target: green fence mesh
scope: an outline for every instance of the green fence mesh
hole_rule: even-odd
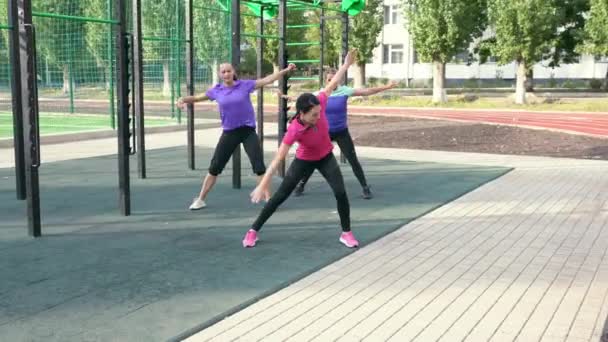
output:
[[[37,72],[40,114],[41,134],[88,130],[106,129],[114,127],[116,114],[115,24],[113,0],[92,0],[85,2],[74,0],[37,0],[33,2],[34,22],[36,33]],[[157,125],[180,121],[181,113],[175,106],[176,99],[186,93],[186,53],[185,2],[181,0],[142,0],[143,66],[145,111],[148,125]],[[201,92],[217,80],[217,67],[219,63],[230,60],[230,0],[195,0],[193,13],[195,58],[194,62],[196,91]],[[6,1],[0,1],[0,138],[10,137],[12,133],[10,74]],[[131,5],[128,1],[127,15],[129,31],[132,26]]]
[[[7,1],[0,1],[0,138],[5,137],[11,137],[13,121],[12,123],[11,87],[10,80],[11,69],[9,57],[9,35],[10,31],[8,23]]]
[[[186,60],[185,51],[185,2],[181,0],[142,0],[142,35],[143,57],[144,97],[144,108],[146,115],[158,115],[171,117],[181,121],[181,112],[175,105],[175,100],[185,92],[185,64]]]

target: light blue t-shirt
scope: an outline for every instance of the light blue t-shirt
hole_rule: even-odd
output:
[[[329,129],[330,133],[341,131],[348,127],[347,121],[347,106],[348,98],[353,95],[354,89],[347,86],[340,86],[333,91],[328,100],[326,111],[326,115],[329,123]]]

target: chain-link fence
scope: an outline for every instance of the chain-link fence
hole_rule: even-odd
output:
[[[11,107],[11,68],[9,54],[9,35],[11,31],[8,20],[8,14],[7,1],[0,2],[0,138],[12,136],[12,131],[13,125]]]

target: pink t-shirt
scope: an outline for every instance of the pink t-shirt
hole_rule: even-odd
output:
[[[299,145],[295,155],[299,159],[309,161],[316,161],[320,160],[329,154],[333,149],[333,145],[330,139],[329,130],[329,126],[325,111],[326,111],[328,96],[323,92],[319,92],[317,95],[321,107],[319,119],[314,127],[308,127],[302,124],[296,119],[291,122],[283,139],[283,143],[292,145],[297,141]]]

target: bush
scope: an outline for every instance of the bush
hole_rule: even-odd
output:
[[[367,83],[370,86],[376,86],[378,83],[378,78],[374,77],[369,77]]]
[[[456,97],[456,101],[458,102],[465,103],[469,103],[477,101],[479,98],[479,96],[472,94],[461,94]]]
[[[603,84],[602,80],[596,79],[591,79],[589,82],[589,87],[594,90],[599,90],[602,88]]]

